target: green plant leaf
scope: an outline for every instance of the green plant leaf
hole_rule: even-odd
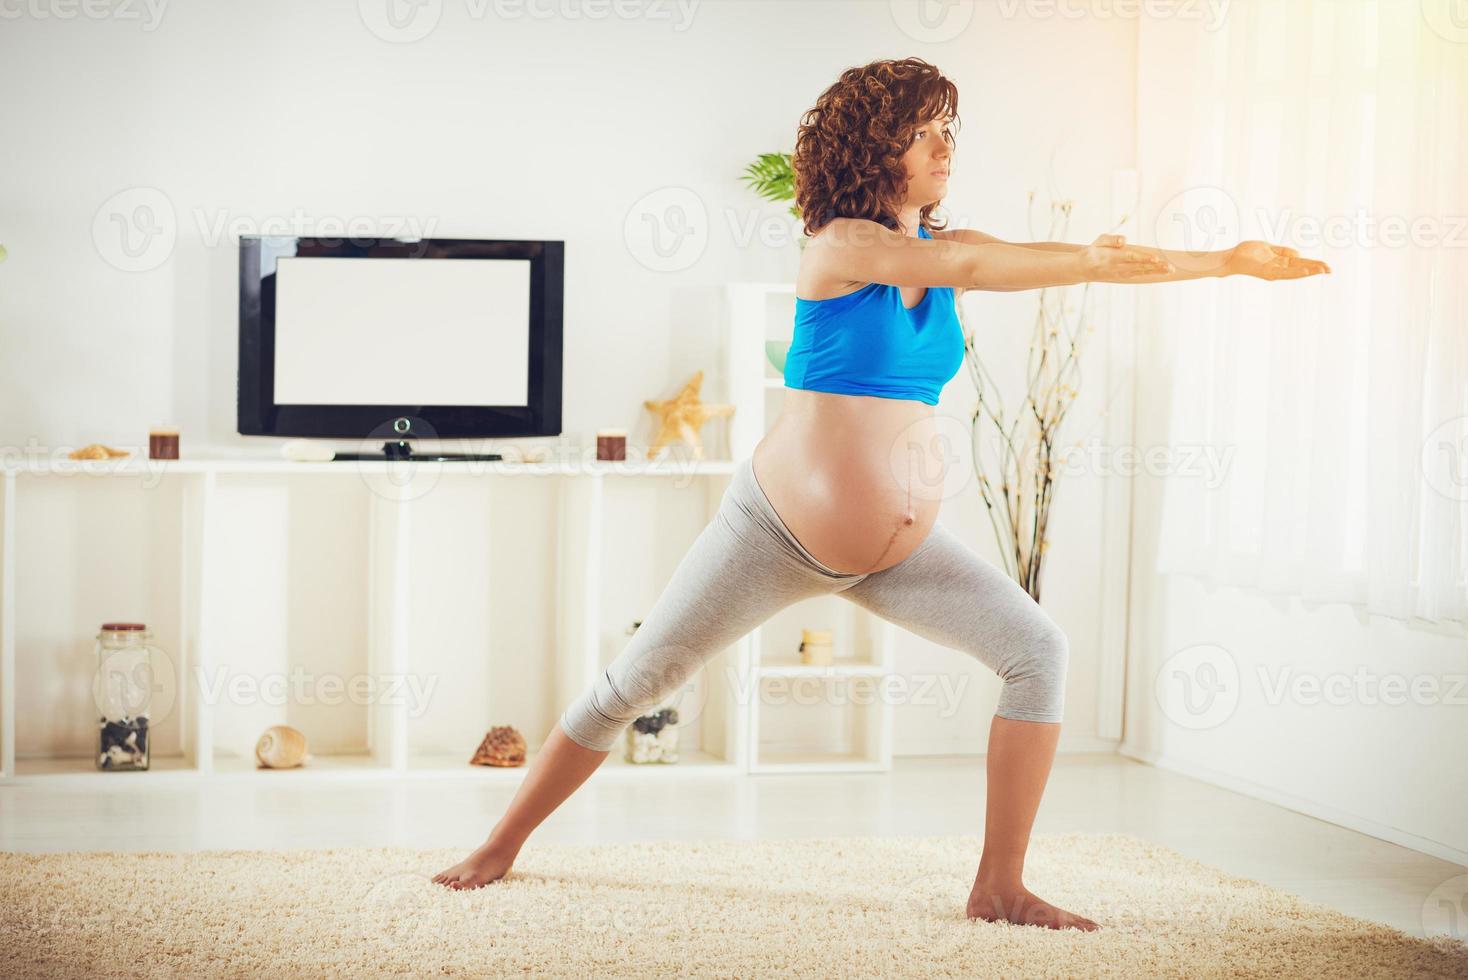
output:
[[[795,199],[795,188],[794,175],[790,155],[782,152],[762,153],[747,167],[741,177],[755,192],[765,199],[776,202],[789,201]],[[796,217],[800,216],[798,205],[791,205],[789,212]]]

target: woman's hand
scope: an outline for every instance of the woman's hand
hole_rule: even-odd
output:
[[[1078,255],[1084,279],[1093,282],[1129,282],[1153,276],[1170,274],[1174,268],[1167,259],[1144,249],[1126,246],[1124,236],[1103,234],[1090,245],[1080,250]]]
[[[1276,246],[1264,241],[1242,241],[1228,252],[1224,268],[1224,275],[1242,274],[1268,280],[1293,279],[1332,272],[1324,261],[1300,258],[1296,250],[1288,247]]]

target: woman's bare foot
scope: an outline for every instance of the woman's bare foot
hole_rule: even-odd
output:
[[[1086,931],[1093,931],[1100,927],[1095,922],[1047,903],[1022,886],[999,886],[976,882],[967,901],[966,915],[970,919],[980,918],[989,921],[1004,921],[1025,925],[1038,925],[1053,929],[1076,928]]]
[[[518,852],[509,850],[491,841],[487,841],[472,852],[465,860],[435,875],[432,880],[455,890],[476,888],[499,879],[509,871]]]

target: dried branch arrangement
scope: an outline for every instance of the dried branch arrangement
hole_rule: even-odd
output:
[[[1072,319],[1066,302],[1077,286],[1041,288],[1025,370],[1025,386],[1020,407],[1012,414],[1007,413],[999,387],[959,309],[965,340],[965,359],[979,396],[971,421],[973,463],[982,496],[1008,573],[1039,602],[1042,564],[1048,547],[1047,526],[1057,478],[1056,464],[1062,425],[1079,392],[1084,342],[1095,329],[1088,319],[1091,283],[1080,284],[1080,305]],[[1034,191],[1030,192],[1028,221],[1031,241],[1066,241],[1073,201],[1052,202],[1050,209],[1050,227],[1045,237],[1036,239],[1034,227]],[[986,434],[992,438],[992,451],[986,456],[982,451]]]

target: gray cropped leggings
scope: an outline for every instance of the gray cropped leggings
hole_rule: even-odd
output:
[[[1003,678],[996,714],[1008,719],[1056,723],[1062,719],[1068,644],[1064,632],[1007,573],[986,561],[937,521],[919,547],[898,564],[873,573],[840,573],[815,560],[788,530],[755,479],[751,457],[738,464],[714,518],[700,533],[625,648],[595,682],[566,708],[558,723],[569,738],[586,748],[608,752],[631,721],[657,707],[714,656],[786,606],[808,597],[836,593],[923,638],[972,655]]]

